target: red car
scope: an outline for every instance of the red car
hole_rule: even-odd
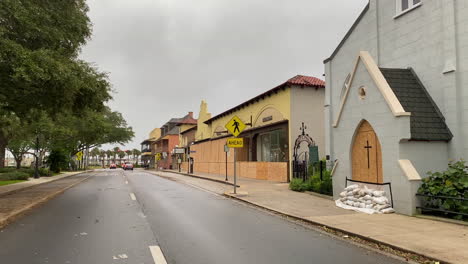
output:
[[[132,172],[134,167],[132,163],[126,162],[128,163],[123,164],[122,167],[124,170],[131,170],[132,170]]]
[[[118,166],[114,163],[110,164],[110,167],[108,168],[112,169],[116,169],[117,167]]]

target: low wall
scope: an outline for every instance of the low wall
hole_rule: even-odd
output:
[[[236,163],[237,169],[237,176],[247,178],[280,182],[287,182],[288,178],[288,169],[287,162],[248,162],[242,161]],[[194,173],[205,173],[222,175],[226,174],[226,162],[194,162]],[[227,173],[229,177],[233,177],[234,167],[233,162],[227,162]],[[182,170],[187,171],[188,167],[188,163],[183,163]]]

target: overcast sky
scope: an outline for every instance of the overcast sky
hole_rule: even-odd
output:
[[[139,143],[145,139],[153,128],[161,126],[172,117],[180,117],[192,110],[197,117],[201,100],[205,99],[208,104],[208,110],[215,115],[241,103],[299,74],[323,78],[324,69],[323,60],[330,55],[366,4],[368,0],[287,0],[121,0],[88,0],[93,28],[93,37],[83,50],[81,58],[96,63],[101,70],[108,72],[115,91],[110,107],[122,113],[136,133],[134,140],[123,148],[140,148]]]

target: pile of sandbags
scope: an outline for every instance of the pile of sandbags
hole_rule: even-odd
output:
[[[336,200],[336,205],[342,208],[363,212],[371,214],[376,213],[381,213],[386,214],[395,212],[391,206],[390,202],[387,197],[385,191],[374,190],[366,187],[365,185],[363,188],[356,184],[355,185],[351,185],[345,188],[343,192],[340,193],[340,199]]]

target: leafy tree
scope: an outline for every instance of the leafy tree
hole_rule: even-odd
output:
[[[8,133],[8,123],[12,115],[17,117],[24,123],[34,123],[36,117],[35,113],[44,114],[56,121],[58,115],[77,115],[82,116],[82,112],[93,112],[107,114],[104,103],[111,99],[110,93],[110,85],[107,79],[107,75],[98,71],[96,67],[76,58],[81,48],[91,36],[91,24],[87,15],[88,9],[85,0],[61,1],[35,0],[1,0],[0,6],[0,167],[3,166],[4,153],[10,137]],[[42,135],[43,130],[35,130],[37,136],[44,137],[44,143],[48,143],[48,135]]]
[[[17,169],[20,169],[23,158],[25,154],[31,154],[30,150],[33,149],[34,145],[34,141],[32,136],[30,135],[24,135],[24,137],[16,137],[10,140],[8,144],[8,149],[12,154],[15,160]]]
[[[56,173],[58,173],[62,170],[64,170],[68,169],[70,161],[67,151],[65,151],[61,149],[55,149],[51,151],[47,161],[50,167],[50,170]]]

